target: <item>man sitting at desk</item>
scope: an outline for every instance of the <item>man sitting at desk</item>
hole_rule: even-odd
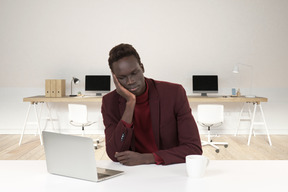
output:
[[[159,164],[185,163],[185,156],[192,154],[202,154],[201,143],[197,126],[193,117],[191,111],[184,88],[180,85],[166,82],[158,81],[144,77],[144,67],[136,50],[130,44],[121,44],[116,46],[110,51],[108,60],[116,89],[103,97],[101,110],[105,127],[106,151],[109,157],[114,161],[119,161],[122,165]]]

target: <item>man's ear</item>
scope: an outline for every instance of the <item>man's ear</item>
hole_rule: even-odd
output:
[[[140,66],[144,74],[145,71],[144,66],[141,62]]]

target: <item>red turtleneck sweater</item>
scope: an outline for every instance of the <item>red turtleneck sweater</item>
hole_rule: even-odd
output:
[[[149,101],[149,93],[148,95],[149,88],[147,82],[146,84],[146,91],[141,95],[136,97],[136,103],[134,111],[133,123],[132,124],[122,121],[123,122],[125,126],[131,128],[133,124],[134,125],[135,145],[136,152],[143,153],[153,153],[156,164],[162,164],[163,160],[157,155],[154,152],[158,151],[152,129],[151,118],[150,114]]]

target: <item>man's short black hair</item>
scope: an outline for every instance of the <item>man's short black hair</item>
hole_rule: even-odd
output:
[[[110,69],[112,70],[112,64],[117,61],[125,57],[133,55],[137,60],[140,66],[141,62],[141,60],[139,55],[136,50],[132,45],[128,44],[124,44],[122,43],[112,48],[109,53],[109,57],[108,61]]]

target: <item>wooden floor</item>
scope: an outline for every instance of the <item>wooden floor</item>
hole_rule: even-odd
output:
[[[216,137],[212,139],[215,141],[224,141],[229,143],[229,147],[224,149],[224,146],[220,146],[220,152],[216,153],[214,148],[209,146],[203,146],[203,155],[207,156],[210,160],[288,160],[288,135],[271,135],[272,145],[271,147],[268,143],[267,136],[260,136],[252,137],[251,142],[249,147],[247,144],[248,136],[246,135],[235,136],[231,135],[221,135],[221,137]],[[0,160],[44,160],[45,158],[44,150],[42,145],[40,145],[39,137],[32,135],[25,135],[21,146],[18,145],[20,135],[6,135],[1,134],[0,137]],[[87,137],[91,137],[95,139],[100,139],[100,144],[98,144],[98,148],[95,152],[95,158],[98,160],[105,160],[109,159],[105,151],[105,143],[104,138],[97,135],[86,135]],[[206,136],[201,136],[202,140],[207,140]]]

